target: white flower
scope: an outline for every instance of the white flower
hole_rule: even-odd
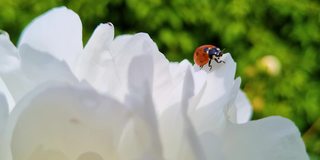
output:
[[[252,112],[249,102],[239,88],[240,78],[234,79],[236,64],[228,53],[222,57],[226,64],[216,64],[211,73],[199,70],[186,60],[179,63],[171,63],[159,52],[155,43],[144,33],[114,37],[114,29],[111,23],[99,25],[84,48],[82,47],[81,22],[78,16],[70,10],[63,7],[54,9],[35,19],[23,32],[17,48],[12,44],[6,34],[0,35],[0,160],[146,160],[304,160],[308,158],[299,132],[293,123],[281,117],[271,117],[255,121],[249,121]]]

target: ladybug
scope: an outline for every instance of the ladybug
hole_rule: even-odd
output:
[[[195,64],[197,64],[202,69],[203,66],[207,64],[210,68],[210,71],[212,68],[211,61],[214,60],[218,63],[225,63],[225,61],[219,59],[221,58],[224,53],[217,47],[213,45],[203,45],[197,48],[196,49],[194,53],[194,60]]]

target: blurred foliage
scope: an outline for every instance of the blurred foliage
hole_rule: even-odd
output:
[[[93,1],[87,0],[48,0],[44,1],[32,0],[0,0],[0,28],[6,31],[11,35],[11,39],[16,42],[23,28],[34,18],[52,7],[64,5],[70,8],[79,14],[83,23],[84,42],[88,39],[95,27],[102,22],[112,22],[115,26],[117,34],[141,32],[147,32],[156,42],[160,50],[172,61],[179,61],[186,58],[192,61],[194,48],[202,44],[214,44],[231,52],[237,63],[237,75],[242,77],[242,86],[251,101],[255,111],[254,119],[261,118],[272,115],[280,115],[293,120],[300,130],[312,160],[319,158],[320,152],[320,71],[319,63],[320,59],[319,53],[320,49],[320,2],[316,0],[269,0],[265,1],[257,0],[133,0],[97,0]]]

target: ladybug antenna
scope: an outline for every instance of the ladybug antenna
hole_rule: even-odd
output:
[[[224,54],[227,53],[223,51],[225,51],[225,48],[224,47],[221,51],[223,55]]]

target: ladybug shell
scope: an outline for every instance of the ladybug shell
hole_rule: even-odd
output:
[[[215,46],[211,45],[203,45],[197,48],[196,49],[194,53],[194,60],[195,64],[196,64],[201,67],[205,65],[209,62],[209,55],[205,52],[205,48],[216,48]]]

